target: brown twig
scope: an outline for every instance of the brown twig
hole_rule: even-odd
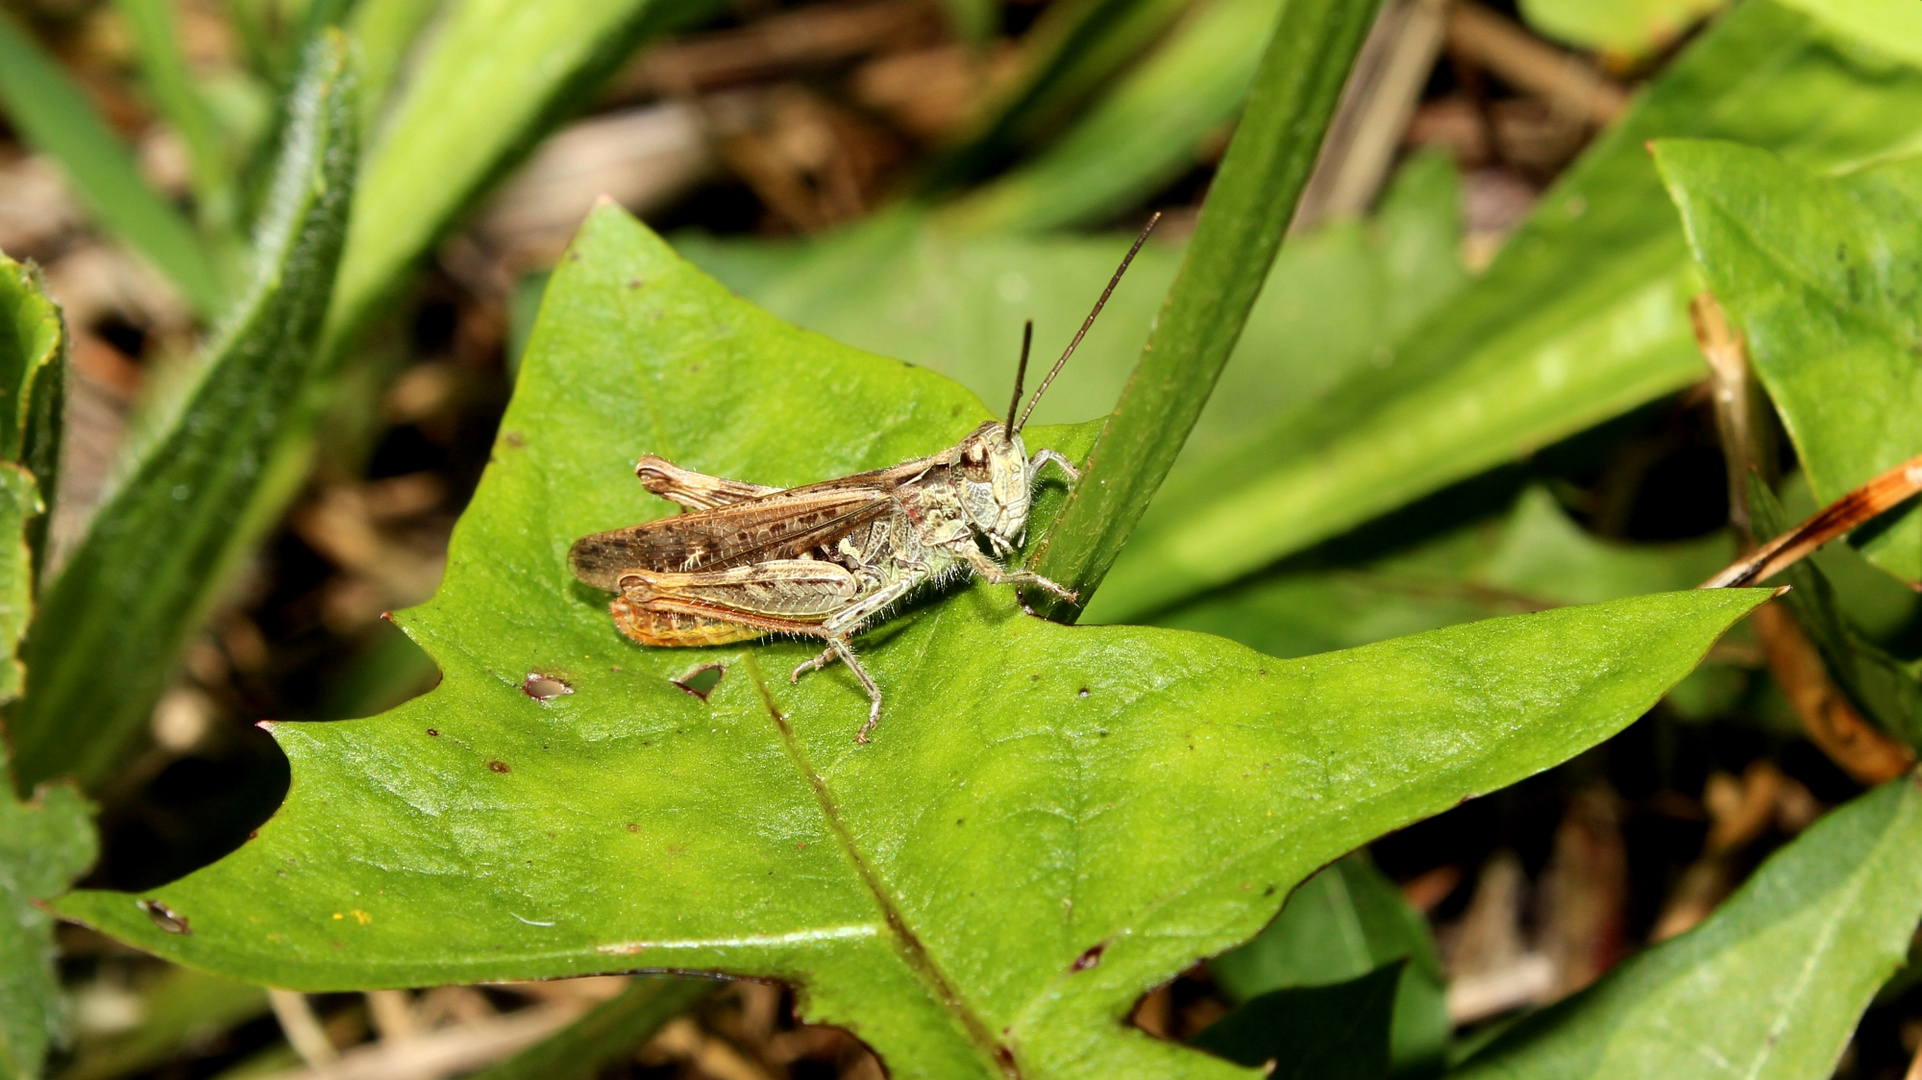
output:
[[[1627,108],[1627,94],[1623,89],[1588,66],[1585,62],[1540,40],[1519,25],[1479,4],[1464,2],[1454,4],[1447,25],[1447,40],[1452,53],[1475,61],[1517,89],[1546,97],[1568,114],[1581,117],[1598,126],[1607,125]]]
[[[1843,770],[1862,783],[1878,783],[1901,774],[1915,762],[1913,753],[1869,723],[1834,682],[1815,646],[1787,612],[1770,604],[1750,616],[1773,676],[1794,707],[1810,740]],[[1768,414],[1753,375],[1743,340],[1712,295],[1703,292],[1690,305],[1697,345],[1710,366],[1714,405],[1728,467],[1731,520],[1744,546],[1754,544],[1745,501],[1751,473],[1767,482],[1773,461]],[[1920,457],[1853,492],[1795,529],[1751,551],[1703,584],[1703,588],[1757,584],[1829,541],[1902,500],[1890,497],[1906,482],[1912,495],[1922,474]]]
[[[1702,588],[1738,587],[1762,582],[1833,540],[1857,528],[1922,491],[1922,455],[1917,455],[1844,495],[1800,525],[1752,551],[1702,584]]]

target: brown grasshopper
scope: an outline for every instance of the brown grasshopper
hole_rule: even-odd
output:
[[[706,646],[786,633],[823,639],[827,648],[792,671],[791,682],[840,658],[866,688],[872,707],[855,741],[865,744],[880,715],[883,694],[853,653],[849,640],[916,588],[970,571],[993,584],[1034,585],[1071,601],[1076,594],[1030,570],[1005,568],[994,556],[1010,555],[1025,539],[1033,487],[1043,464],[1054,463],[1073,481],[1080,476],[1069,461],[1051,449],[1029,456],[1019,433],[1041,396],[1078,346],[1156,223],[1145,227],[1075,336],[1017,417],[1033,329],[1026,327],[1007,423],[985,422],[950,449],[893,466],[789,489],[761,486],[684,470],[652,454],[641,459],[635,471],[648,491],[683,506],[683,514],[580,538],[569,551],[570,569],[584,583],[621,594],[609,605],[615,624],[627,637],[648,646]],[[994,554],[982,551],[976,537],[984,538]]]

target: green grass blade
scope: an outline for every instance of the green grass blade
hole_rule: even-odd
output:
[[[532,5],[514,0],[462,0],[449,13],[368,157],[328,328],[329,352],[335,351],[467,207],[529,151],[649,35],[710,11],[712,0],[560,0]]]
[[[298,416],[319,366],[315,344],[333,284],[353,187],[357,119],[344,37],[332,34],[316,42],[295,92],[295,105],[260,243],[256,282],[173,425],[92,525],[90,533],[47,593],[27,649],[34,677],[12,732],[22,784],[71,773],[90,786],[103,780],[164,685],[180,648],[220,586],[223,571],[243,550],[260,522],[252,511],[259,492],[278,478],[273,465],[287,425]]]
[[[194,84],[181,48],[172,9],[168,0],[115,0],[115,6],[129,30],[145,84],[160,114],[180,136],[188,153],[200,220],[211,228],[223,230],[231,226],[236,211],[234,177],[213,117]]]
[[[669,1021],[712,993],[720,984],[711,980],[644,977],[636,979],[619,995],[603,1003],[567,1027],[486,1070],[473,1074],[468,1080],[587,1080],[637,1049]]]
[[[1134,372],[1095,447],[1087,471],[1043,544],[1034,569],[1080,593],[1083,605],[1104,576],[1178,454],[1235,345],[1288,226],[1349,69],[1372,20],[1374,5],[1325,0],[1288,0],[1257,72],[1252,96],[1205,203],[1193,239]]]
[[[1021,42],[1025,60],[1019,81],[1003,93],[982,119],[923,177],[922,186],[927,191],[949,190],[974,181],[1009,162],[1050,132],[1066,123],[1077,108],[1160,37],[1190,6],[1190,0],[1075,0],[1050,6]]]
[[[56,62],[6,14],[0,12],[0,98],[9,119],[32,146],[59,162],[94,215],[110,232],[149,259],[183,294],[201,316],[211,316],[224,298],[216,266],[206,256],[202,239],[174,208],[139,177],[132,155]]]
[[[1208,132],[1229,121],[1244,100],[1281,5],[1278,0],[1218,0],[1196,11],[1169,41],[1126,76],[1066,134],[1031,161],[961,199],[943,214],[949,224],[980,231],[1059,229],[1103,221],[1131,207],[1193,167]]]

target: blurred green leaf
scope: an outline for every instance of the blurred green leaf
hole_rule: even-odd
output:
[[[1240,108],[1285,0],[1211,0],[1189,11],[1189,16],[1153,54],[1132,70],[1065,134],[1049,143],[1034,159],[955,201],[942,214],[956,228],[982,231],[1055,229],[1102,222],[1135,206],[1197,165],[1208,137],[1222,131]]]
[[[1720,302],[1728,308],[1746,338],[1752,365],[1777,408],[1817,499],[1826,504],[1922,451],[1922,316],[1915,302],[1922,289],[1922,241],[1912,226],[1922,212],[1922,157],[1900,160],[1836,178],[1819,177],[1764,150],[1728,143],[1664,139],[1655,145],[1655,157],[1683,218],[1691,244]],[[1922,516],[1911,507],[1884,516],[1855,534],[1869,560],[1909,582],[1922,581]]]
[[[1262,58],[1243,115],[1210,188],[1188,248],[1127,384],[1059,518],[1041,536],[1032,569],[1080,594],[1076,604],[1047,597],[1050,616],[1070,622],[1081,611],[1136,527],[1196,422],[1238,340],[1285,233],[1351,64],[1372,21],[1374,5],[1328,0],[1287,0]]]
[[[1704,373],[1687,320],[1686,302],[1701,287],[1673,212],[1643,144],[1657,136],[1704,134],[1768,145],[1811,167],[1838,168],[1874,159],[1922,138],[1922,72],[1852,44],[1842,49],[1824,27],[1769,0],[1749,0],[1728,13],[1660,75],[1629,112],[1556,184],[1479,280],[1332,391],[1271,417],[1266,430],[1170,479],[1087,614],[1094,621],[1126,621],[1242,575],[1465,477],[1519,456],[1685,385]]]
[[[0,409],[0,459],[24,466],[33,477],[41,501],[51,506],[56,495],[64,422],[68,337],[59,307],[47,296],[36,267],[16,262],[0,254],[0,400],[10,399],[10,406]],[[36,570],[40,564],[45,527],[43,518],[29,524],[26,532]]]
[[[72,1061],[57,1074],[57,1080],[109,1080],[148,1071],[186,1052],[204,1046],[239,1024],[267,1013],[269,1007],[266,993],[261,987],[171,965],[139,993],[140,1021],[131,1029],[80,1041]]]
[[[1782,0],[1787,4],[1821,20],[1843,37],[1898,56],[1911,65],[1922,66],[1922,8],[1905,0]]]
[[[562,0],[458,0],[449,7],[369,151],[327,330],[327,352],[336,354],[413,266],[476,200],[578,106],[648,36],[695,19],[713,9],[716,0]]]
[[[1381,1080],[1390,1074],[1390,1029],[1395,1009],[1397,986],[1402,982],[1405,962],[1393,961],[1364,975],[1340,982],[1273,990],[1254,998],[1215,1022],[1191,1040],[1192,1044],[1235,1062],[1263,1070],[1263,1076],[1301,1080]]]
[[[1547,492],[1533,487],[1503,516],[1457,528],[1419,543],[1355,560],[1336,550],[1283,563],[1270,572],[1159,613],[1155,624],[1219,634],[1278,657],[1308,655],[1482,618],[1693,587],[1733,558],[1733,544],[1723,535],[1674,544],[1619,544],[1597,539],[1572,522]]]
[[[1016,82],[987,107],[980,120],[928,171],[921,184],[928,191],[950,190],[978,179],[1003,166],[1071,121],[1073,112],[1165,32],[1189,7],[1192,0],[1066,0],[1048,5],[1021,40],[1021,73]]]
[[[348,27],[360,50],[360,100],[363,117],[363,138],[370,133],[386,108],[390,91],[400,76],[404,62],[424,28],[443,6],[442,0],[357,0],[348,17]]]
[[[60,909],[169,958],[271,984],[319,990],[658,968],[780,978],[796,984],[809,1019],[851,1026],[902,1077],[1002,1076],[1009,1060],[1029,1078],[1242,1074],[1123,1026],[1141,992],[1258,931],[1299,878],[1372,837],[1567,758],[1632,722],[1765,592],[1687,592],[1495,621],[1305,661],[1275,661],[1222,640],[1152,628],[1071,628],[1023,616],[1007,588],[981,585],[930,601],[860,639],[864,659],[889,696],[873,745],[854,744],[866,700],[844,668],[784,682],[777,677],[813,651],[793,640],[685,651],[637,648],[609,625],[605,594],[572,581],[564,555],[574,537],[663,512],[632,480],[633,457],[648,450],[715,473],[787,485],[938,450],[992,413],[947,379],[786,326],[727,292],[614,207],[597,210],[552,278],[488,472],[455,533],[442,592],[400,621],[446,670],[434,692],[372,720],[273,726],[295,769],[288,803],[243,848],[210,868],[147,894],[88,893]],[[705,701],[670,682],[711,663],[726,670]],[[1085,429],[1034,430],[1035,443],[1085,450]],[[192,934],[167,933],[138,901],[154,900],[189,922]],[[565,681],[572,692],[539,700],[522,688],[530,672]]]
[[[644,977],[635,979],[622,993],[603,1003],[561,1031],[480,1072],[471,1074],[470,1080],[588,1080],[632,1054],[669,1021],[711,994],[720,984],[710,980]]]
[[[1530,1080],[1715,1076],[1776,1080],[1819,1080],[1832,1074],[1864,1008],[1879,985],[1902,963],[1922,909],[1922,797],[1912,776],[1883,785],[1837,809],[1765,862],[1732,898],[1694,929],[1626,961],[1585,991],[1518,1022],[1453,1076],[1465,1080],[1505,1077]]]
[[[187,152],[201,224],[222,235],[234,223],[237,210],[232,167],[208,106],[197,90],[182,53],[171,4],[166,0],[114,0],[114,5],[124,21],[138,57],[141,75],[159,113],[181,138]]]
[[[801,244],[675,236],[676,250],[776,315],[859,348],[903,358],[956,379],[987,401],[1006,396],[1024,319],[1035,319],[1037,354],[1058,353],[1079,326],[1131,240],[1122,236],[955,234],[914,213],[894,212],[847,233]],[[1395,177],[1373,221],[1338,221],[1290,238],[1278,254],[1230,362],[1182,451],[1176,474],[1194,457],[1232,444],[1279,409],[1313,399],[1355,368],[1365,366],[1405,328],[1436,309],[1468,280],[1458,260],[1460,190],[1448,158],[1419,154]],[[1150,241],[1137,258],[1065,372],[1035,410],[1036,422],[1059,424],[1111,411],[1182,256],[1179,247]]]
[[[295,106],[259,244],[255,282],[170,425],[130,478],[95,516],[85,539],[49,587],[28,644],[28,664],[35,674],[11,730],[21,785],[71,773],[88,786],[100,784],[142,725],[176,662],[178,652],[223,585],[226,573],[267,523],[249,513],[263,486],[284,482],[274,463],[288,423],[299,414],[321,368],[315,346],[333,282],[353,189],[356,117],[346,38],[336,34],[317,40],[294,95]]]
[[[1606,50],[1637,57],[1677,38],[1695,22],[1723,5],[1726,0],[1519,0],[1520,12],[1531,27],[1549,37],[1583,48]]]
[[[1389,1057],[1372,1075],[1410,1076],[1438,1074],[1443,1064],[1451,1026],[1444,1004],[1441,959],[1424,917],[1411,907],[1365,852],[1356,852],[1315,874],[1292,893],[1279,916],[1253,940],[1208,962],[1217,984],[1249,1014],[1273,1016],[1278,997],[1257,1008],[1264,995],[1375,977],[1388,979],[1387,1000],[1381,1004],[1392,1024],[1384,1023],[1381,1042]],[[1298,1029],[1312,1033],[1326,1018]]]
[[[109,128],[64,70],[4,12],[0,12],[0,100],[10,121],[30,145],[58,161],[93,214],[107,230],[151,261],[202,316],[209,316],[221,306],[224,295],[219,268],[207,255],[202,240],[176,209],[139,177],[131,152]]]

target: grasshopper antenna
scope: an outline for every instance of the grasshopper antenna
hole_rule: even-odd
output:
[[[1008,421],[1003,431],[1012,436],[1016,412],[1020,405],[1025,374],[1030,354],[1033,330],[1033,319],[1028,319],[1025,324],[1022,344],[1008,417]]]
[[[1151,216],[1092,309],[1062,355],[1055,363],[1021,413],[1018,421],[1009,428],[1010,437],[1017,432],[1025,423],[1045,391],[1072,355],[1100,313],[1135,257],[1158,222],[1161,214],[1158,210]]]

